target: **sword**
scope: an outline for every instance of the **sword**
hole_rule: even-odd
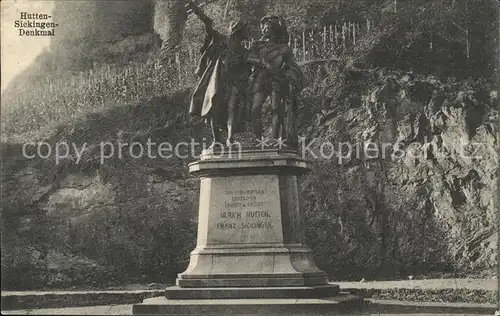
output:
[[[186,14],[187,12],[187,16],[188,15],[192,13],[194,13],[192,9],[189,5],[190,4],[186,4],[185,6],[187,9]],[[198,7],[199,8],[201,8],[206,5],[206,2],[203,2],[199,4],[196,4],[196,2],[192,2],[190,3]]]

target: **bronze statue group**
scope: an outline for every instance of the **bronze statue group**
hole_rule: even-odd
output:
[[[266,16],[261,19],[261,38],[253,43],[250,48],[245,47],[244,41],[249,39],[249,31],[246,22],[240,20],[231,23],[228,36],[213,29],[213,22],[195,4],[188,2],[187,6],[198,16],[205,26],[206,35],[196,73],[200,79],[193,94],[190,107],[190,114],[204,118],[211,126],[213,137],[212,149],[216,144],[234,145],[234,133],[243,132],[244,120],[252,120],[256,141],[262,144],[262,107],[267,98],[271,97],[272,125],[271,138],[290,148],[296,148],[298,144],[296,123],[297,95],[304,87],[305,79],[302,69],[294,60],[292,51],[288,45],[288,35],[285,21],[277,16]],[[227,129],[227,139],[223,141],[222,130]]]

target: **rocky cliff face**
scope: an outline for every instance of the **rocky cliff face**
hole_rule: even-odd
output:
[[[492,87],[479,82],[443,82],[434,77],[383,69],[373,70],[350,70],[331,78],[338,90],[328,88],[323,98],[323,110],[315,116],[307,134],[324,142],[345,142],[353,144],[353,154],[340,160],[337,156],[321,161],[309,187],[317,201],[310,207],[339,228],[340,234],[331,242],[344,251],[338,250],[338,263],[353,260],[352,264],[380,273],[417,274],[434,270],[478,273],[493,272],[496,264],[497,238],[498,229],[495,206],[497,197],[498,141],[494,124],[498,118],[496,106],[498,95]],[[367,236],[372,248],[360,246]],[[312,230],[312,238],[319,238],[316,231]],[[317,252],[322,254],[324,247],[318,247]],[[369,143],[369,150],[361,149]],[[332,191],[337,193],[335,197],[330,196]],[[354,152],[361,147],[360,154]]]
[[[315,140],[310,150],[317,155],[323,143],[351,143],[353,152],[360,143],[389,144],[385,156],[369,154],[347,155],[341,159],[326,148],[326,157],[314,159],[314,171],[304,178],[302,188],[308,243],[313,247],[318,265],[330,274],[331,279],[388,278],[451,273],[457,275],[492,275],[496,263],[497,231],[494,203],[497,192],[497,139],[491,123],[498,115],[493,105],[498,101],[497,91],[479,83],[441,81],[433,77],[383,69],[339,69],[325,65],[328,72],[321,74],[313,67],[311,84],[302,95],[300,119],[301,132],[308,141]],[[75,156],[65,159],[56,165],[52,159],[28,160],[20,156],[20,145],[2,145],[2,217],[4,222],[3,281],[4,286],[25,288],[89,284],[95,286],[109,282],[167,282],[184,269],[195,241],[198,181],[187,176],[187,159],[134,159],[128,151],[101,164],[99,142],[108,141],[114,144],[137,142],[146,144],[148,137],[153,143],[189,141],[191,133],[185,108],[191,91],[183,91],[169,97],[152,98],[89,117],[78,124],[62,128],[47,141],[53,144],[59,141],[80,144],[87,142],[88,148],[79,164],[75,164]],[[394,143],[403,151],[395,157]]]
[[[104,43],[108,42],[121,40],[128,36],[138,35],[153,32],[153,19],[154,5],[153,1],[71,1],[57,2],[54,9],[53,18],[62,26],[58,30],[58,36],[54,37],[53,44],[77,42],[85,40]]]
[[[197,191],[198,182],[187,177],[185,161],[175,157],[171,159],[134,159],[126,149],[121,159],[117,155],[103,164],[100,163],[100,141],[108,141],[116,145],[120,142],[139,142],[146,144],[148,138],[158,143],[167,141],[173,143],[189,139],[188,130],[185,126],[186,112],[175,106],[183,107],[188,101],[188,91],[172,97],[150,98],[142,104],[126,106],[93,117],[78,125],[76,133],[66,130],[48,139],[49,144],[63,140],[81,145],[85,141],[89,146],[79,164],[69,157],[57,164],[51,159],[23,159],[21,146],[16,144],[2,144],[2,185],[2,211],[3,229],[2,280],[5,287],[16,288],[65,287],[73,285],[98,287],[111,283],[168,281],[184,268],[193,247],[196,229]]]
[[[333,279],[390,278],[433,274],[492,275],[496,264],[497,232],[495,205],[498,163],[498,136],[493,124],[498,121],[498,91],[480,81],[455,81],[399,70],[354,68],[350,62],[340,66],[334,62],[308,66],[309,86],[301,95],[299,125],[307,143],[313,139],[312,152],[322,151],[321,144],[351,143],[351,156],[342,148],[342,157],[323,146],[326,156],[315,160],[313,172],[304,178],[302,188],[308,243],[313,247],[317,262]],[[186,111],[191,90],[167,91],[165,83],[177,78],[159,75],[153,67],[139,77],[127,76],[127,80],[110,80],[107,84],[77,89],[85,96],[72,102],[69,97],[54,100],[58,106],[67,106],[67,100],[77,112],[83,102],[91,105],[76,121],[47,132],[44,140],[53,145],[63,141],[88,146],[80,163],[75,164],[76,156],[72,155],[56,164],[53,158],[32,160],[22,157],[22,144],[1,144],[2,239],[2,286],[11,288],[62,287],[85,284],[95,287],[110,282],[167,282],[184,269],[195,241],[198,181],[187,176],[187,159],[135,159],[129,152],[100,163],[99,142],[146,144],[148,137],[155,143],[189,141],[192,133]],[[95,58],[117,61],[119,56],[133,57],[154,45],[154,31],[165,40],[172,28],[161,28],[172,18],[169,9],[180,9],[180,2],[102,1],[58,1],[54,14],[61,23],[75,25],[56,39],[51,64],[43,56],[34,66],[39,74],[59,65],[91,67]],[[135,94],[135,90],[144,92],[132,102],[122,102],[97,111],[94,106],[102,95]],[[136,88],[145,81],[159,83],[146,91]],[[364,152],[363,143],[377,146],[378,153]],[[27,94],[30,85],[23,81]]]
[[[127,54],[132,54],[149,49],[154,45],[153,26],[155,6],[153,1],[97,1],[70,1],[56,2],[53,14],[53,19],[59,23],[58,34],[51,42],[51,49],[57,57],[57,68],[91,68],[94,62],[115,58],[119,58]]]
[[[51,68],[87,69],[92,67],[94,63],[113,62],[124,58],[128,58],[134,54],[160,47],[162,41],[164,51],[175,50],[181,41],[185,22],[187,17],[184,0],[168,1],[157,1],[153,0],[141,1],[136,0],[128,1],[113,1],[91,0],[89,1],[68,1],[56,2],[53,13],[53,18],[60,25],[57,36],[52,40],[50,50],[54,52],[55,56],[46,59],[58,61],[51,64]]]

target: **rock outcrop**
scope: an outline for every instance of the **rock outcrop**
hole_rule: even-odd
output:
[[[51,51],[55,54],[57,61],[57,68],[70,69],[87,69],[92,67],[94,63],[108,60],[119,59],[124,55],[130,55],[142,51],[147,51],[155,45],[154,28],[154,1],[105,1],[95,0],[93,1],[68,1],[56,2],[53,13],[53,18],[59,25],[58,34],[51,42]]]
[[[340,233],[329,244],[337,244],[332,248],[321,242],[316,253],[335,252],[339,253],[338,262],[348,262],[382,274],[410,274],[429,273],[433,270],[456,271],[475,274],[493,272],[496,265],[498,227],[495,206],[497,195],[498,146],[494,124],[498,119],[496,105],[498,101],[497,90],[480,82],[444,82],[432,76],[383,69],[367,70],[351,69],[335,78],[337,83],[329,88],[323,98],[323,110],[315,115],[306,133],[318,144],[327,142],[352,144],[352,153],[347,156],[345,145],[342,152],[320,161],[307,188],[315,198],[310,217],[316,226],[318,218],[312,219],[315,211],[328,222],[339,227]],[[369,240],[370,247],[362,247],[362,234]],[[317,231],[311,230],[311,237],[320,238]],[[317,155],[322,149],[317,146],[311,151]],[[337,92],[337,97],[327,98]]]

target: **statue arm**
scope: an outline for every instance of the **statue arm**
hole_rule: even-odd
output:
[[[289,50],[284,54],[282,68],[289,68],[295,61],[294,55],[292,51],[290,50]]]
[[[213,28],[213,20],[206,15],[196,4],[190,1],[188,1],[186,5],[189,8],[195,13],[200,20],[204,23],[206,32],[210,35],[214,35],[215,34],[215,30]]]
[[[280,18],[279,16],[279,21],[281,32],[281,37],[280,41],[284,44],[288,44],[289,38],[288,30],[287,29],[287,25],[285,19],[281,16]]]
[[[248,53],[246,58],[247,62],[253,65],[254,66],[261,68],[265,68],[269,69],[272,68],[270,64],[260,56],[257,51],[258,50],[256,47],[252,47]]]
[[[248,56],[247,61],[249,63],[257,67],[262,68],[271,69],[272,67],[268,62],[263,59],[259,57],[252,56]]]

